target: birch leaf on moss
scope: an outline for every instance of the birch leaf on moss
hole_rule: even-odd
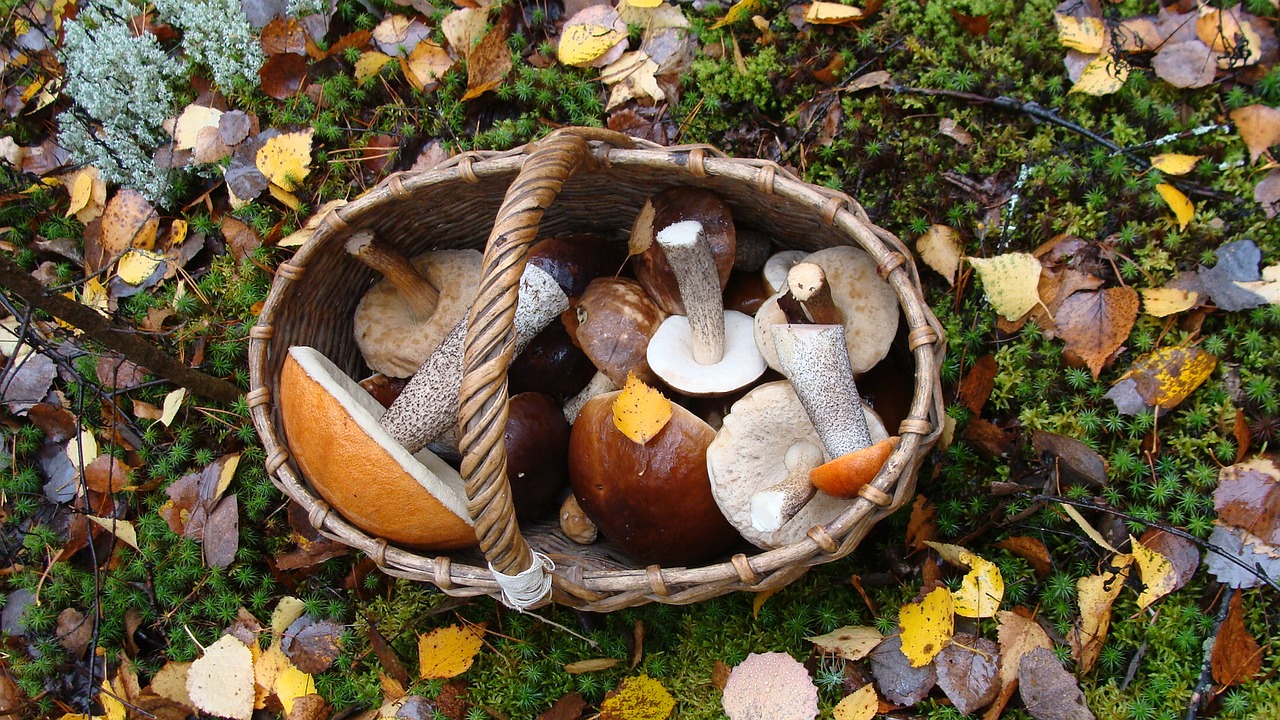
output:
[[[420,677],[424,679],[448,679],[461,674],[470,668],[483,645],[484,627],[479,625],[464,626],[454,625],[437,629],[418,636],[418,646],[420,670]]]
[[[1101,19],[1093,16],[1078,17],[1055,11],[1054,18],[1058,33],[1059,42],[1065,47],[1089,54],[1100,53],[1103,47],[1105,36],[1105,29]]]
[[[763,0],[740,0],[728,9],[728,11],[724,17],[712,25],[712,29],[716,29],[750,19],[764,10],[764,4]]]
[[[1070,90],[1070,93],[1080,93],[1093,96],[1103,96],[1117,92],[1125,83],[1130,71],[1129,65],[1119,61],[1111,55],[1104,54],[1097,57],[1086,65],[1080,77]]]
[[[1152,167],[1168,175],[1184,175],[1190,172],[1203,155],[1192,155],[1173,153],[1163,153],[1150,158]]]
[[[1145,609],[1153,603],[1175,589],[1178,579],[1174,566],[1168,558],[1156,551],[1144,545],[1136,538],[1130,535],[1132,553],[1143,584],[1143,588],[1137,600],[1139,609]]]
[[[300,182],[305,179],[309,172],[312,141],[312,129],[302,131],[282,134],[269,138],[258,151],[255,157],[255,163],[258,169],[270,182],[287,191],[295,190]]]
[[[952,594],[944,587],[933,590],[918,603],[908,603],[900,608],[899,623],[902,629],[901,638],[903,654],[907,657],[912,667],[921,667],[931,662],[951,638],[954,633],[954,604]]]
[[[1184,311],[1196,306],[1199,300],[1198,292],[1174,288],[1162,287],[1160,288],[1147,288],[1139,291],[1141,295],[1143,311],[1150,315],[1161,318]]]
[[[1194,204],[1180,191],[1175,187],[1166,183],[1161,183],[1156,186],[1157,191],[1174,212],[1180,230],[1185,230],[1189,222],[1193,219],[1195,212]]]
[[[987,299],[1000,315],[1010,321],[1015,321],[1040,302],[1038,290],[1041,267],[1040,260],[1028,253],[1010,253],[988,258],[968,258],[981,279]]]
[[[954,565],[968,567],[970,571],[963,577],[960,589],[952,593],[955,613],[963,617],[976,618],[993,617],[999,608],[1004,592],[1004,582],[998,567],[993,563],[960,546],[933,542],[925,543],[938,552],[948,562]]]

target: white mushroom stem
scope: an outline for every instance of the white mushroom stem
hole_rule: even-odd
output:
[[[759,532],[773,532],[779,529],[802,509],[816,493],[816,489],[809,479],[809,472],[824,462],[823,450],[811,442],[798,442],[790,447],[783,457],[788,475],[780,482],[753,495],[751,499],[751,524]]]
[[[384,243],[378,242],[373,232],[368,230],[358,230],[351,235],[345,246],[348,253],[367,266],[377,271],[394,286],[419,319],[424,322],[434,314],[439,301],[439,291],[424,278],[407,258]]]
[[[450,332],[416,373],[381,419],[380,424],[394,439],[412,452],[416,452],[443,435],[456,425],[467,323],[464,318]],[[517,354],[544,328],[569,307],[568,298],[549,274],[535,265],[526,265],[521,281],[514,323]]]
[[[568,423],[573,424],[582,408],[589,400],[599,395],[619,389],[615,383],[603,372],[597,371],[588,383],[578,394],[566,401],[563,407],[563,413]]]
[[[791,295],[799,304],[805,317],[809,322],[817,324],[843,324],[843,320],[833,300],[823,269],[817,263],[801,262],[792,267],[787,276],[787,287]]]
[[[863,411],[862,401],[856,387],[845,344],[844,329],[842,325],[776,325],[771,328],[774,344],[783,374],[792,384],[830,457],[834,459],[871,445],[872,441]]]
[[[675,275],[690,325],[694,358],[700,365],[714,365],[722,360],[724,349],[724,310],[718,273],[701,223],[696,221],[682,221],[669,226],[658,232],[655,239],[662,248]]]

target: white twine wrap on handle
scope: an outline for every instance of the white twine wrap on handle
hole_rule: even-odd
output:
[[[547,555],[532,550],[533,563],[525,570],[515,575],[507,575],[497,571],[490,562],[488,568],[501,590],[503,603],[513,609],[522,612],[537,605],[550,596],[552,580],[551,574],[555,569],[555,564]]]

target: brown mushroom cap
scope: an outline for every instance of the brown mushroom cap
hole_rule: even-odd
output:
[[[531,247],[526,261],[541,268],[554,278],[567,295],[574,297],[581,295],[590,281],[597,277],[615,274],[624,264],[626,257],[623,245],[607,242],[598,236],[589,234],[576,234],[541,239]]]
[[[624,278],[603,277],[592,280],[579,300],[577,308],[578,325],[575,332],[579,345],[596,367],[620,387],[624,384],[628,373],[633,371],[642,380],[652,385],[657,382],[645,358],[646,349],[650,338],[667,316],[649,297],[636,281]]]
[[[468,516],[464,486],[458,472],[426,450],[413,455],[390,438],[377,423],[385,409],[331,362],[312,348],[293,347],[284,362],[279,385],[280,412],[292,456],[314,489],[348,521],[370,534],[409,547],[438,550],[468,547],[478,542]]]
[[[660,193],[653,198],[652,226],[633,228],[633,242],[638,236],[648,240],[647,248],[641,253],[632,257],[636,278],[656,304],[668,314],[687,315],[676,278],[662,248],[652,240],[656,233],[669,226],[683,221],[696,221],[702,224],[706,241],[711,251],[721,288],[726,286],[735,260],[736,236],[730,210],[712,191],[686,187],[674,187]],[[638,224],[646,222],[646,214],[642,213],[637,219]]]
[[[361,300],[354,313],[354,329],[356,341],[367,364],[374,370],[393,377],[411,377],[459,321],[466,317],[477,291],[482,259],[481,252],[474,250],[441,250],[415,257],[411,262],[418,271],[440,294],[436,309],[429,319],[420,318],[403,299],[393,283],[383,280],[371,287]]]
[[[697,563],[723,552],[739,537],[720,512],[712,496],[707,474],[706,451],[716,432],[686,409],[673,405],[671,420],[644,445],[631,441],[614,424],[613,403],[618,391],[595,397],[584,406],[573,426],[570,442],[570,482],[582,508],[607,538],[638,562],[682,565]]]
[[[525,392],[510,397],[508,419],[504,431],[504,441],[507,453],[507,477],[518,520],[525,520],[537,517],[550,508],[568,483],[568,447],[570,427],[557,403],[547,396],[536,392]]]
[[[707,450],[707,462],[712,492],[722,513],[749,542],[765,549],[783,546],[801,540],[810,528],[830,522],[848,507],[848,501],[819,492],[792,518],[774,532],[762,532],[755,529],[751,519],[751,499],[758,492],[771,487],[788,476],[785,457],[789,448],[798,443],[811,443],[821,447],[821,440],[790,382],[776,381],[758,386],[734,404],[720,431]],[[888,436],[873,410],[864,405],[863,411],[873,438],[877,441]]]

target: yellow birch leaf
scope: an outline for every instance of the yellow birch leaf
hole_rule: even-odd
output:
[[[1151,166],[1168,175],[1183,175],[1191,171],[1199,160],[1205,156],[1201,155],[1192,155],[1173,153],[1163,153],[1150,158]]]
[[[212,715],[240,720],[248,720],[252,714],[254,702],[254,664],[253,653],[245,644],[231,635],[223,635],[219,640],[206,648],[204,654],[193,662],[188,670],[187,691],[196,708]]]
[[[186,394],[186,388],[179,388],[167,394],[163,402],[162,409],[162,414],[159,422],[166,427],[170,426],[181,406]]]
[[[1087,673],[1092,668],[1100,653],[1109,629],[1112,605],[1124,585],[1133,559],[1130,554],[1113,556],[1108,567],[1099,574],[1080,578],[1077,583],[1080,615],[1069,639],[1080,673]]]
[[[1077,92],[1093,96],[1104,96],[1118,91],[1124,84],[1130,72],[1130,66],[1107,54],[1098,56],[1085,67],[1076,83],[1070,89],[1069,93]]]
[[[308,129],[298,132],[286,133],[272,137],[259,149],[255,157],[255,165],[272,183],[287,191],[294,191],[309,172],[312,138],[312,130]]]
[[[207,127],[217,128],[223,112],[215,108],[193,104],[187,106],[176,120],[173,132],[176,150],[190,150],[195,148],[197,143],[197,136],[200,130]]]
[[[1139,540],[1130,535],[1133,556],[1144,586],[1138,598],[1137,602],[1140,609],[1145,609],[1157,600],[1174,590],[1178,580],[1176,571],[1171,561],[1160,553],[1141,544]]]
[[[1161,183],[1156,186],[1157,191],[1173,211],[1178,222],[1180,230],[1184,230],[1195,214],[1194,204],[1180,191],[1172,185],[1165,183]]]
[[[560,62],[573,66],[582,67],[598,59],[625,38],[626,34],[611,27],[595,24],[569,25],[564,31],[557,48],[557,56]]]
[[[148,279],[160,266],[166,259],[166,255],[146,250],[131,249],[124,254],[117,263],[116,276],[126,283],[136,286]]]
[[[301,207],[301,202],[297,196],[274,183],[269,183],[268,188],[270,194],[291,210],[298,211]]]
[[[291,713],[295,700],[300,697],[317,692],[313,678],[310,674],[302,672],[290,662],[277,674],[274,685],[274,690],[283,707],[286,716]]]
[[[948,562],[954,565],[969,567],[969,571],[962,580],[960,589],[952,593],[955,613],[963,617],[976,618],[993,617],[998,610],[1003,597],[1004,583],[1001,573],[996,565],[960,546],[927,541],[926,544],[936,550]]]
[[[989,258],[968,258],[982,280],[984,291],[989,302],[1001,316],[1010,321],[1015,321],[1041,301],[1038,292],[1041,263],[1036,257],[1028,253],[1009,253]]]
[[[618,687],[608,693],[600,706],[600,720],[666,720],[675,708],[675,700],[659,681],[643,674],[624,679]]]
[[[108,316],[110,309],[110,299],[105,285],[95,275],[86,280],[81,292],[81,303],[95,310],[103,316]]]
[[[138,549],[136,530],[131,521],[114,518],[109,518],[90,515],[86,515],[87,519],[102,527],[133,548]]]
[[[1059,42],[1064,46],[1088,54],[1094,54],[1102,51],[1105,39],[1105,29],[1102,20],[1096,17],[1076,17],[1055,11],[1054,18],[1058,33]]]
[[[421,92],[430,92],[437,87],[441,78],[452,68],[455,62],[449,52],[440,45],[428,40],[422,40],[407,57],[400,60],[407,79]]]
[[[386,64],[392,60],[391,56],[381,52],[372,50],[361,53],[354,66],[354,76],[358,83],[362,83],[377,75]]]
[[[581,674],[602,671],[616,666],[622,663],[622,660],[617,658],[596,658],[570,663],[563,666],[566,673],[571,674]]]
[[[103,679],[102,686],[102,691],[99,696],[99,700],[103,707],[105,713],[102,717],[106,720],[125,720],[127,715],[126,708],[119,698],[119,696],[107,681]]]
[[[635,443],[642,444],[646,443],[660,432],[670,419],[672,414],[671,402],[655,389],[648,386],[633,374],[629,373],[623,389],[615,399],[612,408],[615,427]]]
[[[96,439],[90,430],[85,429],[76,437],[69,439],[64,449],[64,453],[74,467],[89,466],[101,453]]]
[[[1075,507],[1060,502],[1061,509],[1070,517],[1071,517],[1087,536],[1100,546],[1109,551],[1118,555],[1121,553],[1108,543],[1098,530],[1091,525],[1079,512]]]
[[[1136,360],[1123,377],[1133,379],[1136,385],[1135,390],[1147,404],[1169,409],[1175,407],[1202,384],[1212,373],[1216,367],[1217,357],[1196,346],[1167,346],[1147,354]]]
[[[812,24],[845,24],[860,19],[864,16],[862,9],[834,2],[828,2],[817,0],[807,7],[804,17],[805,21]]]
[[[753,619],[758,619],[760,611],[764,604],[782,588],[773,588],[755,594],[752,604],[753,610]]]
[[[187,220],[175,219],[172,223],[170,229],[167,246],[170,248],[176,248],[184,242],[188,234],[189,226]]]
[[[1195,307],[1199,299],[1198,292],[1171,288],[1147,288],[1140,291],[1142,298],[1144,312],[1153,316],[1162,318]]]
[[[454,625],[433,630],[418,636],[418,646],[420,670],[420,677],[424,679],[448,679],[461,674],[471,667],[483,644],[484,630],[483,625],[473,625],[467,626]]]
[[[764,10],[764,4],[763,0],[740,0],[730,7],[725,17],[713,24],[710,28],[715,29],[747,20]]]
[[[270,622],[271,631],[277,642],[288,627],[295,621],[302,616],[305,611],[305,602],[293,596],[285,596],[279,600],[272,614]]]
[[[76,214],[87,207],[92,198],[93,190],[93,181],[97,171],[90,166],[81,169],[62,179],[63,184],[67,187],[70,198],[70,203],[65,216]]]
[[[917,240],[916,249],[924,263],[941,275],[950,285],[954,284],[960,261],[963,254],[963,249],[955,230],[949,226],[934,224]]]
[[[807,638],[821,652],[834,654],[846,660],[857,661],[867,656],[884,638],[876,628],[865,626],[850,626],[841,628],[825,634]]]
[[[833,720],[872,720],[878,712],[879,704],[879,699],[873,684],[869,683],[845,697],[833,708]]]
[[[267,650],[260,653],[254,658],[254,671],[255,693],[254,705],[255,709],[261,709],[265,707],[269,698],[275,693],[278,678],[285,668],[291,666],[291,661],[284,653],[280,642],[276,641],[271,644]]]
[[[917,603],[910,603],[900,608],[899,623],[902,629],[901,635],[902,651],[912,667],[921,667],[931,662],[949,641],[954,633],[954,607],[952,595],[947,588],[941,587],[932,591]]]
[[[633,7],[644,8],[648,9],[651,8],[655,8],[659,6],[663,3],[663,0],[625,0],[627,4]]]

